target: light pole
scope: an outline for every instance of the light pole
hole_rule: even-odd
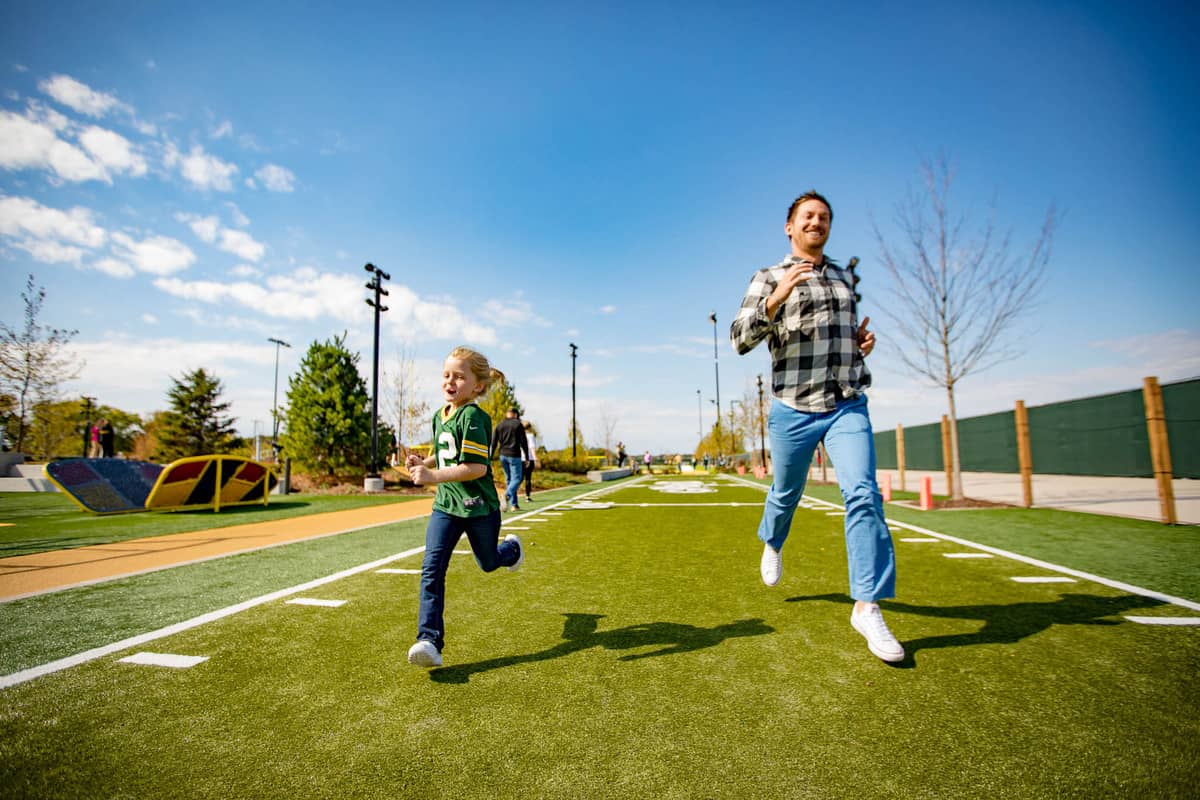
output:
[[[702,430],[703,426],[702,421],[702,413],[701,390],[697,389],[696,391],[698,404],[698,436],[701,440],[703,438],[703,434]]]
[[[289,343],[280,339],[269,337],[268,340],[276,345],[273,407],[272,413],[273,427],[271,444],[277,460],[279,451],[278,438],[278,426],[277,399],[278,381],[279,351],[281,346],[291,348]]]
[[[576,460],[576,442],[577,438],[576,429],[576,369],[577,347],[574,343],[570,343],[572,364],[571,401],[572,406],[571,429],[572,459]]]
[[[365,286],[374,292],[374,299],[367,298],[366,303],[374,308],[374,336],[372,398],[371,429],[371,456],[369,470],[364,487],[368,491],[381,491],[385,487],[378,473],[378,383],[380,314],[389,309],[381,304],[381,296],[387,296],[388,292],[382,288],[382,280],[390,280],[390,275],[369,262],[364,267],[367,272],[372,273],[373,277]]]
[[[90,441],[90,436],[91,422],[90,418],[93,402],[96,398],[89,396],[82,396],[84,407],[84,422],[82,440],[82,450],[81,457],[88,457],[88,452]]]
[[[716,406],[717,410],[716,419],[716,430],[715,435],[718,460],[722,456],[721,433],[721,418],[719,388],[719,370],[717,336],[717,318],[714,310],[710,315],[710,320],[713,325],[714,349],[714,364],[716,395]]]

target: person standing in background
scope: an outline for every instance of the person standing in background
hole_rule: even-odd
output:
[[[518,493],[523,476],[523,463],[529,459],[529,447],[524,428],[519,418],[517,409],[509,408],[506,412],[506,417],[495,428],[493,440],[493,453],[498,452],[501,463],[506,479],[506,489],[502,504],[503,510],[519,510]]]
[[[522,424],[527,440],[529,459],[523,463],[524,473],[525,499],[531,503],[532,476],[536,468],[540,467],[538,453],[539,441],[533,425],[526,419]]]

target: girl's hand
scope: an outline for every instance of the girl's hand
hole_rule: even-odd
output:
[[[421,486],[432,484],[436,482],[433,478],[432,470],[428,469],[418,457],[415,463],[410,462],[409,467],[410,474],[415,485]]]
[[[422,465],[423,467],[424,461],[418,454],[407,452],[405,459],[405,465],[410,469],[415,466]]]

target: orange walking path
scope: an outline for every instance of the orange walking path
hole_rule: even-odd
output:
[[[0,602],[128,576],[278,545],[421,517],[432,512],[432,497],[414,500],[256,523],[225,527],[5,558],[0,559]]]

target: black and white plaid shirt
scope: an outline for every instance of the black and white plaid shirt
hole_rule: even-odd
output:
[[[804,260],[790,255],[779,264],[759,270],[754,274],[730,331],[731,343],[738,354],[746,354],[766,338],[772,358],[772,392],[784,404],[803,412],[820,413],[833,410],[838,400],[857,396],[871,385],[871,377],[857,343],[857,319],[852,278],[849,272],[827,258],[808,281],[800,283],[777,310],[773,322],[766,314],[766,301],[789,267]]]

